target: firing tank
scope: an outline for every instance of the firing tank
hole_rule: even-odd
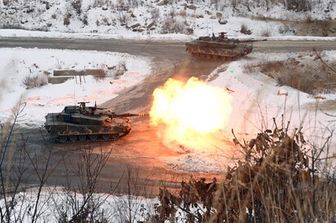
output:
[[[227,37],[225,32],[221,32],[218,36],[212,35],[212,37],[204,36],[206,37],[200,37],[196,40],[186,43],[186,51],[190,53],[191,55],[199,57],[214,58],[222,59],[227,60],[233,60],[246,55],[252,52],[253,46],[252,44],[255,40],[243,40],[243,41],[236,39],[230,39]]]
[[[116,114],[106,109],[95,106],[86,106],[87,102],[80,102],[78,106],[66,106],[61,113],[50,113],[46,115],[45,127],[49,134],[55,141],[60,143],[73,142],[78,142],[111,141],[116,140],[126,135],[130,132],[131,128],[129,117],[142,116],[138,114],[125,113],[123,114]]]

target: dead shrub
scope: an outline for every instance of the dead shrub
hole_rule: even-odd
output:
[[[289,34],[287,33],[295,34],[295,30],[287,25],[284,25],[280,26],[278,31],[279,31],[280,34]]]
[[[120,23],[121,26],[126,26],[127,24],[130,20],[130,16],[125,12],[121,12],[123,11],[119,12],[118,16],[117,18]]]
[[[150,12],[152,20],[157,20],[160,16],[160,12],[159,8],[153,7],[155,8],[150,9]]]
[[[116,79],[121,78],[119,77],[125,74],[125,72],[127,72],[126,62],[124,61],[120,61],[117,65],[113,67],[113,75]]]
[[[82,4],[82,0],[75,0],[71,2],[72,7],[73,7],[78,15],[80,15],[82,11],[81,8]]]
[[[181,189],[177,195],[171,193],[165,189],[161,189],[159,197],[161,205],[157,209],[157,217],[162,221],[175,218],[177,209],[182,210],[186,215],[187,222],[228,222],[232,223],[245,222],[257,222],[261,223],[274,222],[304,222],[308,223],[319,222],[333,222],[336,212],[336,181],[334,173],[322,175],[318,175],[317,162],[321,151],[306,149],[307,144],[300,129],[296,129],[293,134],[289,134],[288,123],[283,123],[279,127],[274,118],[274,128],[258,133],[256,137],[248,141],[239,142],[233,131],[234,142],[240,149],[244,157],[234,166],[228,168],[223,182],[218,183],[216,179],[209,183],[202,179],[197,181],[192,179],[188,182],[181,182]],[[327,149],[323,145],[322,149]]]
[[[67,26],[70,24],[70,20],[71,14],[67,13],[64,17],[63,19],[63,23],[66,27]]]
[[[252,31],[250,29],[246,28],[248,27],[244,24],[241,25],[240,33],[247,35],[251,35],[252,33]]]
[[[30,89],[43,86],[47,84],[48,84],[48,79],[47,75],[43,74],[39,75],[31,76],[28,76],[23,79],[23,83],[26,88],[26,89]]]
[[[187,13],[187,11],[185,10],[181,10],[176,14],[182,17],[186,17]]]
[[[266,30],[262,31],[261,36],[266,37],[270,37],[270,32],[267,28]]]
[[[81,20],[86,27],[89,23],[88,24],[88,19],[87,15],[84,15],[82,19]]]
[[[172,18],[175,18],[176,16],[176,12],[175,8],[171,8],[169,12],[169,16]]]
[[[187,28],[185,23],[177,21],[176,19],[168,17],[169,18],[165,19],[163,23],[161,28],[161,32],[162,34],[173,33],[179,33],[186,34],[186,28]]]

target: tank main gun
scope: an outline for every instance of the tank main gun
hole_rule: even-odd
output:
[[[108,115],[112,118],[123,117],[146,117],[150,115],[146,113],[134,114],[136,113],[125,113],[117,114],[113,112],[110,114]]]

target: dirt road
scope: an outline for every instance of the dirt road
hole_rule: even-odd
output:
[[[118,97],[106,102],[103,106],[111,108],[118,112],[148,110],[153,90],[172,76],[185,79],[191,76],[203,77],[207,75],[223,62],[193,59],[187,55],[184,49],[184,42],[159,42],[124,40],[85,40],[61,39],[15,38],[0,38],[0,47],[48,48],[61,49],[91,50],[121,52],[133,54],[152,58],[153,74],[146,79],[141,85],[135,86],[122,92]],[[105,151],[112,149],[111,155],[101,175],[101,191],[108,191],[111,185],[119,185],[119,192],[124,192],[127,178],[125,174],[130,168],[133,174],[132,178],[137,179],[137,184],[144,188],[153,190],[150,194],[157,194],[157,186],[162,185],[173,187],[177,186],[180,180],[189,178],[191,174],[208,177],[219,176],[215,174],[189,173],[182,173],[168,167],[160,160],[160,156],[174,156],[179,155],[162,145],[156,136],[155,130],[148,125],[148,120],[140,119],[135,121],[131,134],[121,140],[114,143],[107,143],[91,145],[90,149],[97,151],[101,148]],[[254,52],[284,52],[307,51],[314,49],[336,49],[336,42],[328,41],[267,41],[254,43]],[[63,162],[74,164],[79,161],[82,154],[80,146],[76,145],[53,145],[54,149],[52,161],[55,167],[49,179],[48,183],[52,185],[65,185],[67,181]],[[45,149],[39,129],[19,129],[17,134],[22,133],[29,141],[30,148],[43,154]],[[32,184],[36,183],[36,179],[32,177],[25,182]],[[75,171],[72,176],[74,182],[78,183],[80,179],[76,180]]]

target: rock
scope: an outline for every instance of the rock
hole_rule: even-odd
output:
[[[219,24],[223,25],[227,24],[228,21],[222,18],[221,18],[218,20]]]
[[[208,15],[212,15],[212,14],[209,10],[205,10],[205,13]]]
[[[137,27],[131,30],[134,32],[141,32],[145,31],[144,28],[140,27]]]
[[[222,18],[223,14],[220,12],[216,12],[216,17],[218,18]]]
[[[196,18],[203,18],[205,17],[201,14],[199,15],[197,15]]]
[[[129,28],[134,29],[138,27],[140,27],[140,23],[136,23],[130,26],[129,27]]]
[[[151,29],[155,24],[155,22],[154,21],[150,22],[147,26],[147,29]]]
[[[169,2],[169,0],[161,0],[158,4],[158,6],[167,5]]]
[[[34,12],[34,8],[30,8],[25,12],[28,14]]]
[[[198,8],[194,5],[188,5],[185,7],[192,10],[196,10]]]
[[[186,34],[190,35],[194,33],[194,32],[193,28],[186,28]]]

